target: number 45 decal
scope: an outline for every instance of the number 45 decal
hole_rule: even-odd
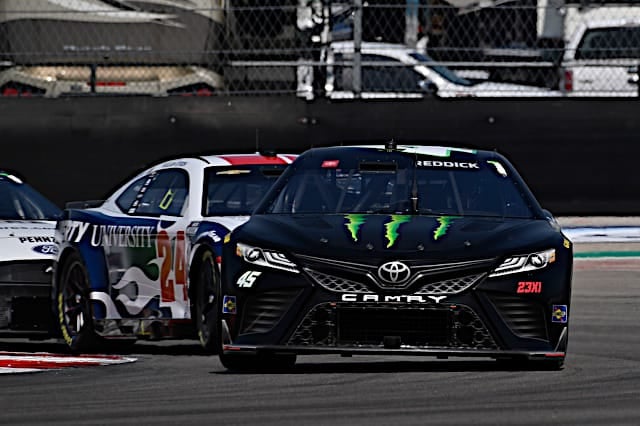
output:
[[[237,281],[237,282],[238,287],[247,288],[251,288],[254,283],[256,279],[260,276],[262,272],[258,271],[246,271]]]

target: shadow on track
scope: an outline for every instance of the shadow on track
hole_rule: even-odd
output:
[[[119,344],[111,343],[108,346],[98,347],[92,353],[127,355],[143,354],[150,355],[192,355],[213,356],[206,353],[197,340],[181,340],[177,341],[167,340],[162,341],[139,341],[135,343],[127,342]],[[44,340],[12,339],[9,338],[0,340],[0,351],[15,352],[43,352],[63,354],[71,354],[70,350],[61,340],[53,339]]]
[[[409,361],[397,361],[391,360],[387,361],[361,362],[316,362],[306,363],[300,360],[293,368],[284,370],[269,370],[231,371],[227,370],[210,372],[212,374],[316,374],[339,373],[391,373],[414,372],[486,372],[509,371],[546,371],[550,369],[537,365],[525,365],[517,363],[499,361],[490,359],[482,360],[444,360],[434,361],[424,357],[423,360]]]

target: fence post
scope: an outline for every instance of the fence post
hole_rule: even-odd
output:
[[[354,97],[359,98],[362,90],[361,85],[361,55],[362,33],[362,24],[363,4],[362,0],[354,0],[354,27],[353,31],[354,45],[353,70],[353,85]]]
[[[415,48],[417,43],[418,23],[418,12],[419,0],[406,0],[405,23],[405,38],[404,36],[405,43],[408,47]]]

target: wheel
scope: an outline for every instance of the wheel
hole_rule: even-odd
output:
[[[198,269],[196,273],[195,280],[193,284],[195,289],[193,296],[193,307],[192,311],[194,316],[197,335],[203,348],[209,353],[216,354],[220,352],[220,338],[218,309],[220,293],[220,279],[215,260],[214,254],[209,250],[204,250],[201,255]]]
[[[74,352],[90,352],[96,349],[100,340],[95,332],[93,320],[93,312],[90,299],[90,286],[86,268],[79,254],[75,252],[68,256],[61,268],[60,279],[56,287],[57,313],[59,327],[61,334],[69,348]]]

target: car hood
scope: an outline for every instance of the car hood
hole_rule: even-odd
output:
[[[55,221],[2,221],[0,224],[0,261],[36,260],[47,259],[52,259],[57,251],[57,244],[54,236],[55,226]]]
[[[237,240],[250,242],[294,253],[340,259],[344,258],[375,262],[386,258],[422,259],[426,258],[440,260],[490,258],[525,250],[543,250],[557,243],[562,237],[560,230],[545,220],[490,218],[446,216],[426,216],[363,214],[342,215],[255,215],[237,232]]]

